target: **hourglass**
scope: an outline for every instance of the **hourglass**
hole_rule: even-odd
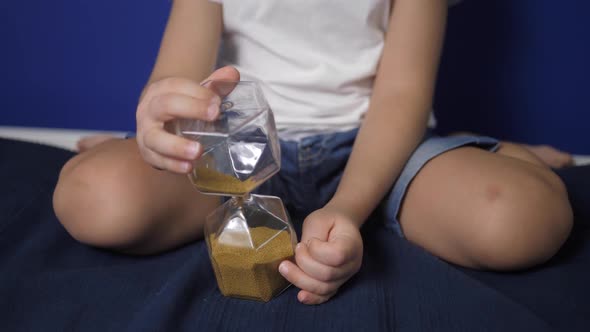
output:
[[[281,199],[277,197],[251,194],[253,190],[280,170],[280,146],[272,112],[257,83],[245,81],[235,82],[209,81],[203,84],[222,98],[219,118],[212,122],[182,119],[175,122],[176,135],[200,142],[204,152],[194,163],[189,178],[196,189],[205,194],[227,196],[231,197],[207,217],[204,233],[209,255],[220,291],[226,296],[267,301],[280,293],[291,284],[278,273],[278,265],[284,260],[293,260],[297,237]]]

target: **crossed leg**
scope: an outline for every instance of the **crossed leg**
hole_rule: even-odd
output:
[[[446,152],[428,162],[416,176],[410,185],[400,212],[399,219],[407,239],[439,257],[450,262],[468,267],[483,269],[508,270],[525,268],[544,262],[553,256],[565,241],[570,233],[573,221],[572,212],[564,186],[559,177],[534,155],[519,145],[504,142],[498,152],[494,153],[472,147],[463,147]]]
[[[135,140],[112,139],[101,143],[69,160],[63,167],[53,196],[54,210],[60,221],[69,233],[79,241],[90,245],[113,249],[132,254],[147,254],[163,251],[202,237],[205,218],[220,202],[218,198],[200,194],[190,183],[186,176],[155,170],[142,160]]]
[[[442,259],[464,266],[483,269],[515,269],[528,267],[545,261],[554,255],[567,238],[572,226],[572,213],[564,186],[560,179],[534,155],[517,144],[503,143],[497,154],[471,147],[464,147],[449,151],[428,162],[412,181],[402,206],[399,218],[406,237]],[[135,254],[156,253],[202,237],[204,218],[220,203],[217,198],[199,194],[184,176],[155,170],[143,161],[134,140],[108,140],[74,157],[63,167],[54,195],[54,209],[62,224],[74,238],[84,243]]]

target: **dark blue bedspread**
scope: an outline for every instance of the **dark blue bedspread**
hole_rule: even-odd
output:
[[[590,167],[571,168],[560,173],[566,182],[575,208],[576,224],[571,238],[557,257],[539,268],[519,273],[495,273],[471,271],[447,264],[381,228],[377,220],[370,220],[363,230],[366,248],[362,270],[329,302],[319,306],[306,306],[298,303],[294,286],[268,304],[225,298],[219,293],[203,242],[197,242],[171,252],[151,257],[130,257],[88,247],[75,242],[58,223],[51,206],[52,191],[62,164],[72,155],[68,152],[40,145],[0,140],[0,331],[310,331],[590,331],[590,230]]]

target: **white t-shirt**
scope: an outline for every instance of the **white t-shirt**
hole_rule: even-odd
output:
[[[240,71],[242,80],[258,81],[274,113],[278,130],[333,131],[347,130],[359,126],[368,107],[379,60],[383,49],[390,11],[390,0],[212,0],[223,4],[224,33],[218,66],[233,65]],[[435,122],[432,113],[428,126],[434,126]]]

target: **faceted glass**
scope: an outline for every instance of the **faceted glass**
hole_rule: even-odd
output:
[[[267,301],[280,293],[290,285],[278,271],[278,265],[284,260],[293,260],[297,237],[286,211],[279,197],[256,195],[249,195],[245,197],[234,197],[219,207],[208,216],[205,228],[205,236],[209,254],[214,270],[219,288],[223,295],[254,300]]]
[[[214,122],[184,119],[176,121],[176,133],[183,137],[200,142],[203,148],[203,155],[194,162],[193,169],[189,176],[191,181],[199,191],[209,194],[230,196],[247,194],[253,190],[277,172],[280,168],[280,151],[278,137],[272,112],[257,83],[245,81],[236,82],[218,81],[208,81],[202,85],[214,90],[222,99],[219,118]]]

